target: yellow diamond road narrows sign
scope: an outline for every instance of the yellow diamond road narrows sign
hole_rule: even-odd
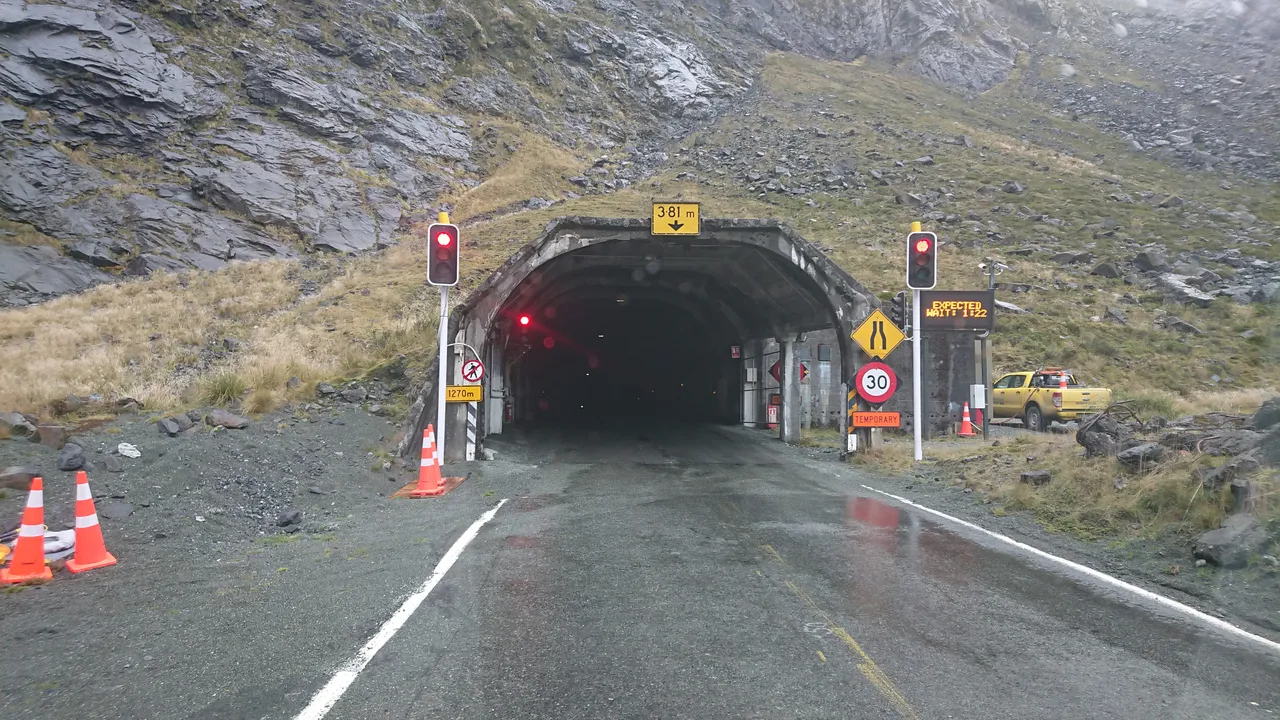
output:
[[[901,331],[882,311],[876,309],[851,333],[851,338],[860,346],[864,353],[874,358],[886,358],[906,337]]]
[[[653,203],[652,208],[652,215],[651,234],[656,235],[698,235],[700,231],[700,203],[676,202],[666,203]]]

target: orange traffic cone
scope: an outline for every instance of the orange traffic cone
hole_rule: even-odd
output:
[[[434,429],[430,423],[423,433],[423,440],[421,453],[420,472],[417,488],[409,492],[409,497],[417,498],[438,496],[444,494],[445,490],[439,459],[436,452]]]
[[[45,562],[44,553],[43,484],[42,477],[34,477],[32,481],[17,540],[9,567],[0,570],[0,583],[14,584],[32,581],[47,581],[52,579],[52,572]]]
[[[964,437],[972,437],[978,434],[974,431],[971,419],[969,406],[966,401],[963,405],[961,426],[957,435]]]
[[[116,564],[117,560],[106,550],[103,536],[85,471],[78,471],[76,478],[76,509],[74,558],[66,562],[66,567],[72,574]]]
[[[1060,390],[1066,391],[1067,387],[1067,377],[1065,372],[1060,372]]]

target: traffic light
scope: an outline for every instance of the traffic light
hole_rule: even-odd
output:
[[[908,237],[907,287],[914,289],[931,289],[935,287],[937,280],[937,236],[931,232],[911,232]]]
[[[894,297],[890,305],[890,316],[892,321],[900,328],[906,328],[908,323],[908,318],[907,295],[905,291],[900,291]]]
[[[447,223],[435,223],[430,226],[428,232],[428,283],[437,286],[453,286],[457,284],[459,276],[459,230],[456,225]]]

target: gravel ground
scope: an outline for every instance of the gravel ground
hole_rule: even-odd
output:
[[[273,534],[330,532],[340,525],[351,508],[374,497],[388,494],[409,480],[410,472],[394,464],[386,472],[380,468],[397,427],[352,405],[339,405],[297,414],[275,413],[254,421],[244,430],[213,429],[201,423],[173,438],[163,435],[147,415],[127,415],[92,430],[73,432],[70,440],[85,448],[86,467],[109,550],[121,558],[139,555],[154,556],[204,549]],[[45,523],[52,531],[74,527],[74,473],[56,470],[57,451],[25,440],[0,441],[0,467],[28,466],[41,471],[45,480]],[[0,527],[9,530],[19,524],[27,491],[10,489],[0,501]],[[142,454],[136,460],[116,454],[119,443],[133,444]],[[302,511],[302,522],[279,526],[282,513]],[[124,470],[112,473],[106,468],[118,462]]]

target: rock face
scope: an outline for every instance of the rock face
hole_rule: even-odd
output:
[[[1016,58],[1070,56],[1069,48],[1034,49],[1026,43],[1102,43],[1113,21],[1091,0],[912,0],[795,2],[791,0],[596,0],[406,4],[392,0],[304,0],[168,3],[115,0],[0,0],[0,221],[0,306],[28,304],[128,275],[221,267],[230,262],[317,252],[358,253],[389,246],[432,206],[482,184],[526,130],[574,151],[617,148],[628,159],[606,162],[573,177],[575,195],[621,191],[667,160],[667,140],[683,138],[720,114],[740,111],[772,49],[846,61],[864,58],[906,69],[961,92],[982,91],[1013,77]],[[925,149],[866,168],[875,185],[915,185],[918,171],[950,162],[940,143],[980,151],[968,136],[928,139]],[[1158,139],[1187,156],[1212,150],[1213,161],[1269,168],[1268,153],[1194,131],[1183,140]],[[1246,303],[1280,300],[1275,270],[1258,268],[1232,282],[1188,283],[1188,293],[1227,294]],[[802,184],[828,190],[865,186],[858,159],[833,158]],[[944,210],[950,189],[893,187],[898,199],[951,226],[966,220]],[[1128,187],[1114,195],[1169,215],[1201,210],[1196,200]],[[1056,88],[1050,98],[1065,115],[1110,102],[1109,86]],[[1120,117],[1113,126],[1159,149],[1154,133],[1182,138],[1171,119],[1140,124]],[[1044,185],[1024,175],[989,180],[1005,200],[1031,202]],[[797,193],[790,174],[748,178],[755,192]],[[1008,202],[1009,212],[1060,227],[1069,223]],[[35,248],[8,242],[7,222],[38,238]],[[1114,220],[1097,237],[1123,239]],[[1166,19],[1153,11],[1141,19],[1157,30]],[[1231,210],[1232,221],[1251,227],[1247,211]],[[1100,275],[1120,278],[1120,265],[1103,264]],[[524,198],[525,208],[543,208],[553,200]],[[1272,118],[1251,104],[1239,115]],[[980,231],[997,244],[1002,236],[993,225]],[[1126,106],[1161,107],[1149,97]],[[1169,273],[1169,265],[1149,262],[1152,272]],[[1251,103],[1264,100],[1261,77]],[[1138,247],[1105,250],[1113,258]],[[1249,16],[1266,14],[1249,2]],[[1079,253],[1069,263],[1093,261]]]
[[[71,7],[6,0],[0,3],[0,49],[6,56],[0,63],[0,92],[24,105],[41,107],[67,116],[65,121],[81,133],[111,142],[128,142],[140,136],[156,139],[188,122],[214,114],[227,100],[218,93],[197,83],[193,77],[154,48],[150,35],[114,5]]]

